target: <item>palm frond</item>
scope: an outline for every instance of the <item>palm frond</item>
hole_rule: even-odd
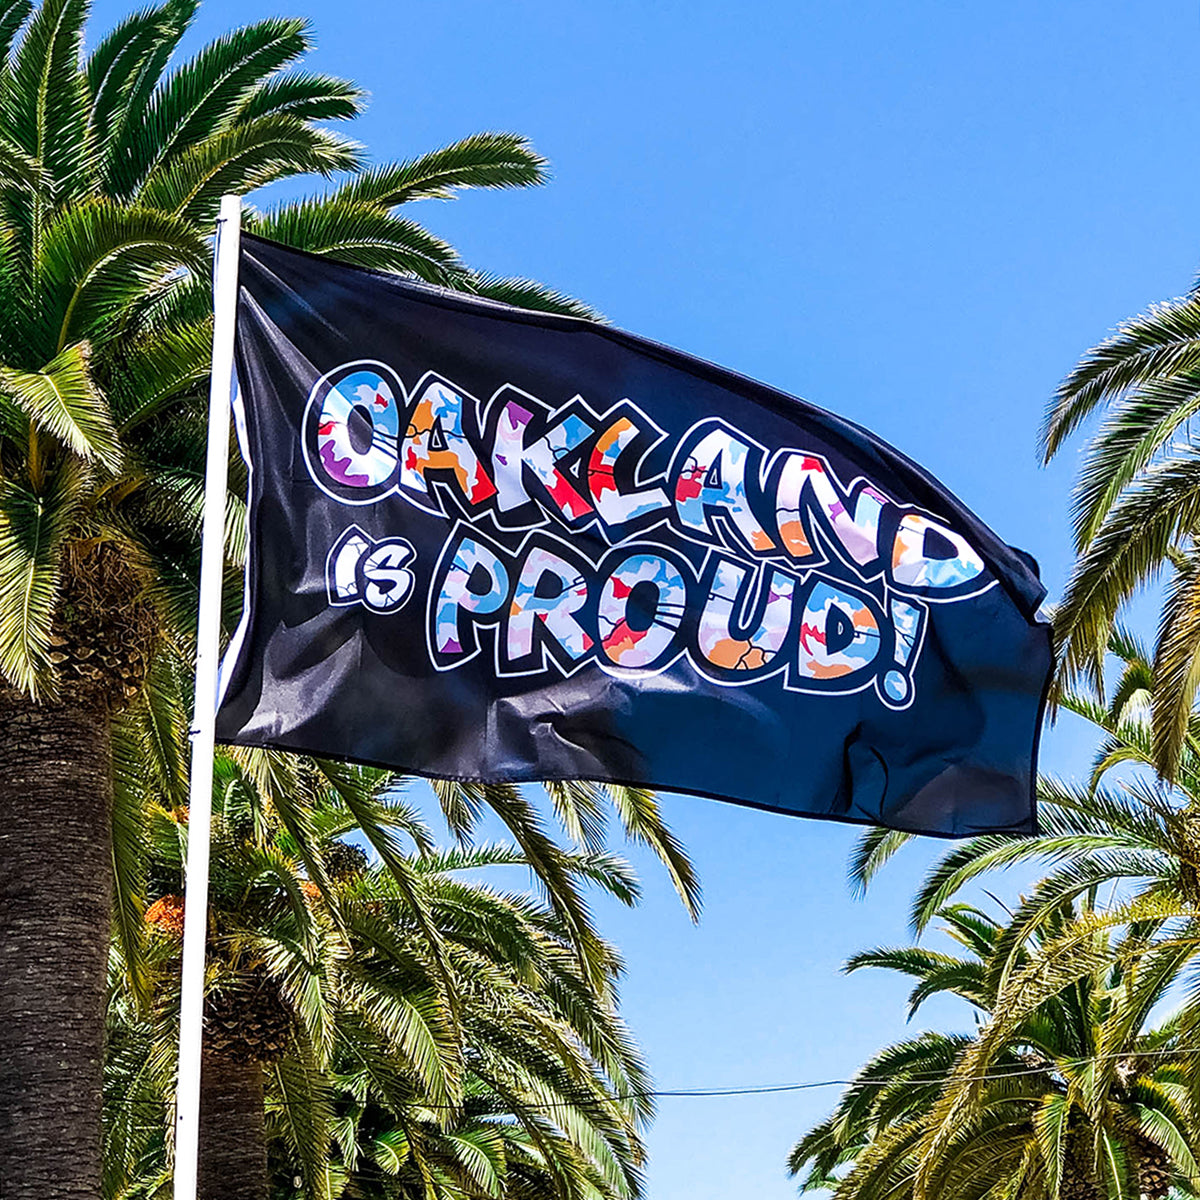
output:
[[[547,834],[535,810],[516,788],[506,785],[482,785],[481,789],[488,805],[505,824],[525,854],[535,875],[567,929],[579,954],[582,971],[598,989],[603,989],[610,956],[607,948],[595,932],[588,907],[572,876],[562,851]]]
[[[0,76],[0,132],[46,171],[56,196],[83,189],[87,164],[87,102],[85,82],[79,68],[87,0],[43,0],[26,25],[23,35],[13,51],[10,69]],[[20,9],[8,8],[8,28]]]
[[[76,512],[83,480],[78,467],[66,462],[38,492],[11,479],[0,480],[0,669],[9,682],[35,699],[44,694],[51,685],[50,639],[61,568],[60,554]]]
[[[601,851],[605,843],[607,824],[607,800],[598,784],[582,781],[547,781],[544,786],[559,819],[567,833],[577,844],[595,852]]]
[[[852,891],[857,898],[863,896],[877,873],[914,835],[878,826],[870,826],[861,835],[853,848],[847,870],[848,878]]]
[[[4,136],[0,136],[0,188],[13,188],[26,195],[34,195],[49,188],[51,179],[38,161]]]
[[[128,730],[117,726],[112,739],[113,806],[112,813],[113,904],[115,938],[118,944],[131,999],[140,1011],[146,1012],[151,1001],[151,985],[145,951],[146,862],[145,847],[147,839],[145,769],[142,748]]]
[[[610,784],[605,787],[628,836],[634,841],[650,848],[667,868],[676,892],[693,921],[698,921],[701,909],[702,893],[699,878],[682,844],[665,823],[655,794],[647,789],[622,785]]]
[[[604,323],[604,317],[596,310],[582,301],[532,280],[512,277],[501,277],[480,273],[469,273],[457,285],[460,289],[482,297],[522,309],[578,318]]]
[[[35,428],[50,434],[81,459],[113,470],[120,464],[121,448],[104,399],[93,382],[89,364],[90,348],[85,342],[65,348],[39,372],[23,372],[0,367],[0,394],[27,415]]]
[[[347,120],[359,115],[365,107],[366,93],[355,85],[334,77],[306,72],[292,71],[275,75],[251,89],[239,105],[235,119],[238,124],[250,123],[267,116],[285,115],[306,120]]]
[[[125,194],[121,184],[131,146],[140,129],[145,135],[146,111],[173,54],[194,18],[199,0],[166,0],[160,5],[135,12],[103,40],[86,66],[93,99],[91,122],[99,163],[99,178],[107,194]]]
[[[1095,677],[1121,605],[1139,588],[1154,577],[1178,540],[1200,526],[1200,451],[1190,448],[1148,469],[1125,492],[1109,512],[1085,554],[1079,559],[1054,620],[1062,652],[1062,675],[1067,681],[1081,674]]]
[[[253,233],[299,249],[328,256],[350,264],[408,275],[439,285],[452,285],[462,270],[458,256],[449,245],[414,222],[394,216],[372,204],[333,198],[294,203],[247,219],[246,228]]]
[[[468,188],[504,188],[538,186],[547,180],[547,163],[532,147],[526,138],[512,133],[486,132],[470,136],[450,145],[408,161],[371,170],[343,186],[336,195],[337,200],[371,205],[390,209],[420,199],[452,199],[457,191]]]
[[[1194,549],[1176,568],[1162,606],[1153,672],[1152,719],[1154,760],[1159,773],[1166,779],[1175,779],[1189,728],[1197,691],[1200,686],[1200,549]]]
[[[6,64],[13,43],[22,26],[33,11],[33,0],[0,0],[0,63]]]
[[[357,170],[362,160],[359,146],[287,112],[267,115],[220,130],[152,170],[138,193],[138,205],[172,213],[196,223],[212,222],[223,194],[244,194],[284,178],[307,174],[330,175],[337,172]]]
[[[36,269],[42,309],[49,315],[56,342],[48,351],[55,354],[70,343],[106,331],[151,284],[182,269],[203,277],[211,266],[208,246],[194,225],[174,215],[129,207],[104,199],[71,206],[48,223]]]
[[[277,1120],[282,1128],[287,1146],[301,1172],[307,1195],[314,1200],[330,1200],[331,1193],[328,1163],[328,1149],[331,1139],[330,1129],[334,1115],[327,1080],[317,1067],[310,1049],[302,1042],[298,1052],[268,1067],[270,1092]]]
[[[195,4],[181,4],[179,0],[168,0],[162,4],[143,8],[128,15],[102,39],[86,60],[85,71],[90,99],[89,124],[97,147],[104,147],[114,123],[138,90],[138,84],[162,47],[174,44],[194,9]],[[153,77],[162,71],[160,65]]]
[[[245,96],[270,75],[308,52],[311,42],[308,24],[301,19],[267,19],[233,31],[213,41],[175,71],[156,89],[146,107],[131,112],[110,155],[110,186],[115,196],[132,200],[151,171],[168,163],[225,126],[235,115]]]
[[[1058,1195],[1063,1171],[1071,1103],[1065,1095],[1053,1093],[1044,1096],[1034,1115],[1034,1126],[1038,1145],[1045,1170],[1050,1196]]]
[[[178,400],[195,398],[198,389],[204,390],[210,371],[212,336],[211,318],[195,322],[173,322],[167,328],[136,339],[123,339],[119,352],[119,361],[108,371],[111,381],[108,392],[114,417],[123,434],[127,434],[160,415],[166,407]]]
[[[1111,409],[1087,449],[1073,492],[1072,512],[1077,552],[1087,548],[1122,491],[1169,445],[1170,439],[1200,411],[1200,364],[1195,369],[1163,379],[1153,379],[1139,386],[1138,390]],[[1200,358],[1200,342],[1196,352]]]
[[[1200,367],[1200,297],[1190,297],[1150,307],[1150,311],[1121,325],[1114,335],[1089,351],[1060,386],[1046,416],[1040,441],[1047,462],[1079,425],[1101,402],[1117,398],[1147,380],[1165,378]]]

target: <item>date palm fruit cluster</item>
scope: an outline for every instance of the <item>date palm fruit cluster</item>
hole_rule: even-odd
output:
[[[124,708],[142,687],[158,633],[158,620],[146,596],[145,578],[113,542],[75,542],[65,555],[58,614],[50,638],[49,660],[55,665],[61,687],[91,706],[117,711]]]
[[[241,1063],[278,1061],[286,1052],[292,1035],[293,1023],[292,1015],[275,981],[260,963],[225,975],[207,995],[205,1010],[205,1043],[209,1050],[231,1061]]]
[[[329,843],[324,849],[325,866],[330,877],[340,882],[350,879],[366,870],[369,864],[368,856],[361,848],[353,844],[335,840]]]
[[[246,966],[226,968],[206,996],[204,1022],[206,1049],[236,1063],[264,1063],[276,1061],[286,1053],[293,1032],[293,1016],[276,982],[260,962]],[[175,894],[165,894],[151,904],[144,914],[144,921],[152,930],[174,942],[181,941],[184,928],[185,906],[183,897]],[[164,964],[170,973],[177,971],[179,959],[174,955]],[[215,951],[210,940],[209,953]]]
[[[174,939],[182,938],[183,934],[185,909],[183,897],[172,894],[167,894],[154,901],[147,909],[144,917],[146,924],[163,934]]]

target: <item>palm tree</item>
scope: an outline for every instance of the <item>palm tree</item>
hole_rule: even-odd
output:
[[[1095,911],[1086,903],[1060,906],[1057,919],[1026,941],[1016,956],[1020,987],[1006,986],[996,965],[1007,937],[1003,924],[966,905],[950,905],[938,911],[949,935],[969,952],[964,958],[912,947],[874,951],[854,957],[846,968],[885,967],[915,978],[909,1015],[934,993],[954,993],[974,1006],[983,1022],[973,1036],[929,1032],[884,1050],[858,1074],[833,1115],[796,1144],[789,1164],[794,1175],[807,1168],[801,1191],[831,1188],[837,1200],[985,1200],[1096,1200],[1140,1196],[1161,1200],[1173,1185],[1181,1196],[1194,1196],[1200,1179],[1189,1075],[1174,1023],[1147,1029],[1149,1015],[1197,947],[1168,944],[1129,954],[1092,920]],[[1063,947],[1073,943],[1072,969],[1060,969]]]
[[[540,182],[545,166],[519,137],[486,134],[408,163],[364,173],[361,149],[321,125],[356,115],[362,94],[346,82],[292,69],[312,41],[304,22],[275,18],[233,31],[170,71],[166,68],[193,16],[196,0],[171,0],[131,16],[82,57],[87,0],[0,0],[0,611],[0,821],[0,1171],[8,1198],[95,1197],[99,1183],[100,1067],[112,869],[110,720],[137,694],[155,646],[165,635],[185,645],[192,625],[209,332],[208,229],[221,192],[249,192],[290,175],[360,173],[363,189],[335,191],[322,249],[369,250],[388,266],[479,291],[521,295],[526,303],[567,303],[534,285],[486,279],[467,270],[448,247],[392,211],[408,199],[451,196],[460,186],[512,186]],[[299,205],[294,220],[300,242],[321,227],[321,207]],[[286,216],[262,217],[262,230],[286,237]],[[231,551],[238,551],[238,503],[231,499]]]
[[[1060,906],[1106,888],[1122,895],[1128,918],[1196,917],[1200,902],[1200,718],[1193,719],[1179,756],[1174,783],[1168,784],[1157,775],[1150,712],[1156,679],[1147,650],[1130,633],[1119,629],[1110,642],[1111,660],[1117,668],[1115,685],[1106,704],[1095,690],[1066,691],[1060,705],[1092,725],[1099,737],[1089,776],[1082,784],[1043,776],[1038,783],[1040,837],[1015,839],[992,834],[966,840],[948,851],[929,871],[914,896],[911,918],[914,931],[923,932],[941,907],[968,886],[993,873],[1021,863],[1041,864],[1047,872],[1033,885],[1013,915],[1006,944],[1015,949],[1043,923],[1054,918]],[[861,837],[851,862],[851,882],[862,891],[911,836],[873,828]]]
[[[460,1133],[499,1121],[501,1128],[470,1133],[509,1146],[513,1176],[527,1193],[565,1195],[563,1177],[576,1188],[598,1170],[586,1155],[564,1177],[562,1163],[579,1155],[545,1115],[583,1104],[585,1116],[571,1115],[571,1134],[588,1127],[587,1106],[612,1106],[606,1077],[637,1125],[649,1115],[644,1074],[616,1016],[613,980],[619,967],[611,948],[596,935],[580,886],[591,882],[628,903],[636,898],[636,884],[603,849],[607,808],[615,805],[629,830],[638,828],[628,809],[658,817],[652,796],[583,784],[549,788],[576,848],[565,851],[548,835],[532,805],[514,789],[438,784],[439,804],[459,836],[461,848],[431,858],[430,834],[413,815],[380,795],[397,785],[390,774],[256,750],[230,750],[218,760],[215,802],[219,837],[284,838],[293,881],[311,901],[320,895],[331,912],[340,912],[333,859],[357,854],[336,840],[351,830],[364,836],[381,860],[367,909],[377,913],[385,885],[394,922],[417,932],[429,958],[425,971],[444,1011],[456,1012],[471,1045],[486,1046],[490,1033],[474,1035],[462,1016],[464,996],[478,996],[479,979],[495,972],[486,960],[460,961],[463,938],[490,936],[493,928],[477,914],[465,928],[457,898],[443,921],[443,893],[426,882],[430,873],[519,863],[531,870],[552,906],[535,919],[551,931],[556,983],[542,978],[527,1000],[544,1010],[543,989],[558,997],[570,1026],[566,1045],[581,1042],[603,1067],[599,1093],[537,1101],[514,1124],[514,1106],[532,1084],[510,1081],[498,1096],[474,1066],[453,1068],[463,1075],[463,1104],[454,1116],[443,1099],[430,1118],[466,1122]],[[152,952],[163,943],[146,937],[146,917],[175,933],[181,924],[181,831],[186,829],[186,779],[181,733],[186,710],[186,664],[168,653],[156,654],[147,686],[114,726],[116,932],[122,970],[121,1043],[165,987]],[[268,1030],[266,1041],[277,1043],[281,1022],[265,1016],[277,994],[259,978],[222,971],[222,949],[210,941],[210,985],[226,1040],[245,1046],[242,1028]],[[263,1059],[239,1049],[231,1062],[206,1046],[204,1083],[222,1091],[224,1104],[207,1103],[205,1113],[258,1111]],[[145,1112],[147,1087],[168,1094],[173,1068],[177,990],[158,1011],[158,1071],[148,1081],[145,1048],[132,1056],[134,1075],[114,1075],[118,1096],[129,1095],[135,1117]],[[162,1128],[123,1120],[109,1125],[121,1133],[108,1160],[121,1162],[120,1188],[150,1186],[142,1166],[130,1180],[128,1163],[158,1163],[166,1152]],[[499,812],[514,831],[522,849],[471,851],[467,841],[484,804]],[[319,1148],[327,1139],[308,1121],[298,1122],[288,1163],[303,1179],[321,1180]],[[355,1163],[375,1163],[385,1195],[397,1181],[376,1160],[402,1170],[394,1150],[395,1119],[349,1156]],[[203,1141],[211,1175],[214,1145],[230,1145],[235,1156],[254,1146],[245,1122],[222,1133],[205,1124]],[[606,1110],[603,1123],[618,1163],[641,1155],[628,1114],[616,1127]],[[509,962],[526,979],[544,951],[517,941]],[[304,1099],[312,1065],[302,1064],[276,1081]],[[358,1050],[362,1062],[391,1060],[396,1049],[378,1038],[374,1048]],[[258,1179],[245,1163],[216,1168],[217,1179]],[[170,861],[168,876],[147,869],[146,845],[156,846],[155,862]],[[244,854],[218,842],[216,860],[244,864]],[[405,1136],[416,1148],[409,1169],[425,1171],[411,1121]],[[498,1011],[505,990],[493,979],[486,1004]],[[256,912],[238,883],[234,890],[237,911]],[[609,1173],[587,1186],[605,1196],[614,1185]],[[381,1105],[373,1102],[364,1112],[366,1125],[379,1124]],[[275,911],[288,911],[277,886],[267,892]],[[396,842],[399,833],[422,853],[415,859]],[[486,1028],[512,1041],[510,1029],[492,1023]],[[318,1147],[318,1162],[304,1159],[304,1147]],[[171,958],[169,987],[176,988],[177,963]],[[560,1069],[561,1046],[548,1061],[550,1068]],[[338,927],[343,935],[354,924],[343,914]],[[214,893],[222,895],[220,866]],[[325,956],[307,951],[309,963]],[[108,1195],[125,1195],[114,1183]],[[308,1194],[324,1194],[315,1182]]]
[[[1156,678],[1152,661],[1137,640],[1119,629],[1109,644],[1119,669],[1107,704],[1094,691],[1066,692],[1061,703],[1094,726],[1100,737],[1089,778],[1080,786],[1043,777],[1039,784],[1042,836],[1029,839],[975,838],[952,849],[928,872],[913,901],[913,928],[923,932],[950,900],[995,872],[1017,863],[1039,863],[1047,871],[1021,900],[992,950],[989,975],[998,991],[987,1041],[993,1051],[1044,998],[1076,983],[1102,967],[1104,956],[1088,939],[1124,929],[1124,965],[1149,980],[1160,969],[1164,980],[1185,969],[1188,999],[1171,1023],[1177,1046],[1177,1095],[1193,1108],[1200,1093],[1200,1062],[1194,1050],[1200,1043],[1200,1008],[1195,1001],[1193,960],[1200,941],[1200,729],[1193,717],[1180,752],[1174,783],[1168,784],[1157,775],[1151,711]],[[852,864],[852,878],[863,888],[908,838],[872,830],[860,842]],[[1059,932],[1064,906],[1089,905],[1101,891],[1112,898],[1106,909]],[[960,1072],[984,1074],[989,1051],[982,1038],[959,1059]],[[940,1115],[944,1128],[957,1122],[977,1099],[964,1084],[956,1107],[950,1102]],[[1027,947],[1036,940],[1041,946],[1039,962],[1029,963]]]
[[[341,1118],[334,1172],[344,1175],[348,1192],[391,1198],[424,1193],[424,1181],[434,1179],[435,1189],[465,1196],[523,1195],[551,1200],[628,1200],[641,1194],[640,1165],[645,1155],[638,1130],[652,1112],[646,1068],[617,1014],[612,985],[621,965],[610,946],[603,988],[581,971],[567,932],[554,912],[525,896],[505,893],[454,877],[461,871],[488,865],[525,865],[523,855],[500,845],[431,855],[415,865],[429,891],[434,924],[446,934],[460,1001],[458,1016],[463,1055],[460,1096],[453,1106],[431,1104],[401,1080],[388,1081],[379,1070],[396,1057],[347,1040],[335,1058],[335,1118]],[[367,921],[351,923],[355,957],[367,971],[379,957],[378,919],[398,932],[412,927],[388,874],[367,872],[359,877],[350,910],[367,909]],[[628,902],[635,898],[626,867],[608,856],[580,855],[577,868],[600,886]]]
[[[560,826],[575,852],[560,847],[535,804],[515,786],[432,781],[433,794],[447,826],[461,847],[471,844],[485,812],[492,812],[507,827],[551,905],[571,937],[581,970],[601,987],[606,987],[608,954],[597,935],[577,877],[581,855],[600,856],[606,852],[610,812],[615,813],[628,839],[647,845],[664,862],[688,913],[696,919],[700,887],[685,851],[663,821],[654,793],[631,786],[557,780],[543,785]],[[156,653],[142,691],[113,725],[114,830],[120,840],[115,855],[116,931],[134,979],[139,976],[140,930],[146,905],[146,883],[138,865],[140,840],[149,835],[149,813],[159,804],[178,811],[187,805],[185,730],[189,711],[190,665],[168,646]],[[402,888],[408,888],[414,913],[425,921],[407,857],[398,851],[388,824],[362,794],[363,780],[392,778],[386,773],[281,752],[241,749],[229,752],[248,774],[260,809],[287,829],[306,872],[319,886],[326,886],[323,863],[315,851],[313,823],[330,790],[340,798],[343,810]],[[426,919],[426,936],[436,945],[436,932]]]
[[[531,1196],[624,1200],[639,1194],[640,1124],[648,1114],[645,1069],[617,1014],[611,985],[620,964],[611,948],[599,942],[601,988],[582,969],[573,943],[557,914],[527,897],[496,891],[459,873],[530,864],[519,850],[499,845],[435,852],[420,819],[395,796],[396,780],[382,772],[358,771],[357,805],[371,810],[375,825],[409,841],[407,886],[341,837],[357,825],[339,790],[328,788],[309,809],[309,854],[322,864],[322,886],[306,878],[297,843],[243,765],[224,755],[218,760],[216,843],[203,1084],[201,1191],[210,1200],[265,1200],[269,1174],[303,1180],[305,1196],[423,1194],[430,1180],[446,1195],[502,1195],[510,1176]],[[119,953],[113,1005],[114,1051],[109,1057],[106,1196],[162,1186],[166,1172],[182,906],[178,894],[187,829],[171,811],[150,802],[142,812],[152,852],[144,873],[157,899],[145,914],[151,935],[133,957],[145,960],[153,985],[150,1003],[140,1003],[131,957]],[[627,902],[636,900],[636,883],[619,859],[588,853],[567,857],[567,869]],[[439,942],[438,954],[414,914],[412,884]]]
[[[1137,590],[1165,571],[1167,578],[1154,657],[1155,690],[1151,725],[1156,765],[1168,777],[1174,773],[1189,724],[1200,675],[1200,459],[1190,425],[1200,406],[1200,291],[1158,306],[1120,326],[1114,335],[1090,350],[1061,384],[1047,414],[1040,443],[1047,463],[1071,435],[1099,407],[1105,417],[1089,443],[1075,488],[1073,513],[1077,560],[1055,619],[1061,653],[1060,683],[1068,687],[1084,679],[1099,682],[1105,648],[1120,611]]]
[[[947,1077],[969,1038],[964,1035],[927,1031],[882,1050],[858,1072],[833,1113],[799,1140],[788,1159],[791,1175],[803,1174],[800,1192],[837,1188],[845,1171],[869,1145],[873,1136],[892,1126],[909,1125],[925,1118],[936,1100],[941,1080]],[[870,967],[896,970],[917,980],[907,1009],[910,1020],[934,994],[955,994],[984,1013],[992,1000],[985,982],[985,962],[991,953],[999,926],[984,914],[964,905],[953,905],[939,911],[944,933],[967,950],[967,956],[938,953],[919,947],[866,951],[853,956],[844,967],[847,973]]]
[[[0,790],[6,836],[0,840],[0,878],[5,882],[0,953],[0,1173],[11,1196],[95,1196],[99,1180],[100,1061],[111,869],[108,715],[136,688],[154,636],[154,615],[146,599],[143,557],[114,550],[112,502],[139,471],[120,428],[125,416],[102,392],[105,347],[131,302],[165,279],[205,270],[206,247],[197,227],[179,214],[136,204],[137,191],[171,172],[220,120],[227,106],[246,98],[305,47],[304,30],[297,23],[275,22],[232,38],[180,69],[149,103],[168,55],[189,14],[184,4],[127,23],[80,62],[85,5],[75,0],[51,0],[38,9],[16,0],[0,9],[0,158],[7,164],[0,192],[0,652],[0,738],[10,766]],[[301,116],[287,120],[298,140],[295,160],[277,151],[278,174],[354,165],[355,150]],[[356,93],[343,85],[324,101],[357,108]]]

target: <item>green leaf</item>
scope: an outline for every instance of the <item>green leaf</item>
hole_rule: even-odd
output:
[[[409,1141],[401,1129],[393,1128],[377,1135],[372,1139],[369,1152],[371,1157],[385,1173],[395,1176],[399,1174],[411,1152]]]
[[[49,177],[36,160],[6,138],[0,135],[0,187],[16,189],[24,193],[34,193],[47,187],[49,183]]]
[[[577,844],[595,853],[601,852],[605,844],[607,828],[607,800],[598,784],[585,781],[548,781],[543,785],[566,832]]]
[[[569,932],[579,957],[581,968],[595,987],[602,989],[610,952],[596,932],[586,903],[567,865],[564,853],[547,833],[535,809],[517,788],[507,785],[476,785],[485,802],[505,824],[524,852],[539,883],[544,887],[552,905]]]
[[[1110,411],[1088,448],[1073,492],[1072,510],[1077,552],[1084,550],[1096,535],[1119,496],[1162,452],[1181,430],[1186,436],[1188,422],[1200,409],[1200,361],[1197,367],[1180,375],[1149,380]]]
[[[452,1106],[461,1099],[461,1065],[458,1042],[443,1002],[436,988],[419,991],[391,986],[386,979],[377,977],[370,981],[370,986],[351,990],[344,1001],[380,1034],[385,1044],[395,1048],[433,1107]],[[353,969],[347,974],[353,979]]]
[[[305,72],[288,72],[277,75],[253,88],[241,103],[236,114],[237,123],[248,123],[267,116],[286,115],[307,120],[345,120],[359,115],[365,107],[366,93],[352,83],[330,76]]]
[[[429,198],[451,199],[457,190],[469,188],[504,188],[538,186],[547,180],[547,164],[524,137],[512,133],[486,132],[473,135],[453,144],[402,163],[379,167],[346,184],[334,197],[339,201],[362,202],[386,208],[393,208],[412,201]]]
[[[212,319],[193,322],[176,321],[143,337],[124,340],[117,351],[118,361],[108,369],[114,385],[110,392],[110,403],[119,428],[124,435],[157,416],[174,402],[195,398],[199,388],[206,392],[211,365]]]
[[[144,103],[197,8],[194,0],[168,0],[162,4],[141,9],[130,14],[105,36],[86,61],[85,69],[91,101],[89,122],[97,145],[103,147],[132,106]]]
[[[1200,528],[1200,448],[1190,447],[1147,469],[1122,494],[1073,571],[1064,599],[1055,612],[1055,626],[1061,654],[1060,678],[1066,682],[1081,675],[1094,676],[1110,638],[1119,609],[1139,587],[1154,577],[1179,539]]]
[[[1193,1182],[1200,1182],[1200,1165],[1195,1157],[1193,1137],[1186,1111],[1169,1099],[1161,1088],[1140,1080],[1134,1090],[1139,1101],[1134,1110],[1143,1133],[1169,1153],[1177,1171]]]
[[[0,132],[45,169],[57,194],[82,191],[87,181],[87,102],[84,79],[79,69],[87,0],[45,0],[33,15],[14,54],[10,70],[0,76]]]
[[[4,64],[9,55],[12,44],[18,32],[33,10],[33,0],[0,0],[0,64]]]
[[[308,1195],[314,1200],[331,1200],[328,1155],[331,1138],[330,1129],[334,1114],[328,1091],[328,1082],[314,1061],[311,1049],[302,1043],[299,1051],[266,1068],[273,1090],[280,1098],[278,1119],[288,1146],[297,1157]]]
[[[1050,460],[1066,439],[1101,402],[1117,398],[1148,380],[1165,378],[1200,367],[1200,296],[1196,295],[1152,307],[1147,313],[1122,324],[1115,334],[1088,352],[1059,388],[1046,416],[1041,439],[1046,462]]]
[[[522,309],[584,319],[600,323],[605,322],[602,314],[583,302],[532,280],[511,277],[505,278],[471,272],[457,287],[480,297]]]
[[[223,194],[243,194],[284,178],[311,173],[325,175],[358,169],[361,162],[359,146],[313,126],[295,115],[276,113],[215,133],[152,171],[139,191],[138,204],[182,216],[198,224],[212,222]]]
[[[629,837],[634,841],[650,848],[666,867],[679,897],[692,920],[699,921],[702,894],[699,878],[682,844],[666,825],[654,793],[647,789],[615,784],[604,785]]]
[[[121,461],[120,444],[105,403],[91,376],[88,344],[80,343],[66,348],[39,372],[22,372],[0,367],[0,393],[26,413],[35,427],[51,434],[81,459],[115,470]]]
[[[248,231],[299,249],[332,257],[348,263],[373,269],[412,275],[437,285],[451,285],[462,273],[461,263],[452,247],[411,221],[393,216],[371,204],[335,198],[325,198],[288,205],[245,221]]]
[[[110,157],[111,186],[118,197],[133,198],[153,169],[167,164],[230,123],[245,97],[266,78],[312,48],[308,23],[297,19],[269,19],[232,31],[211,43],[185,63],[157,89],[144,111],[133,113]]]
[[[159,467],[141,481],[137,494],[154,505],[167,504],[173,506],[176,526],[186,530],[195,544],[199,543],[203,522],[205,499],[205,479],[204,474]],[[247,547],[247,515],[246,502],[232,491],[227,494],[224,538],[225,558],[229,565],[244,566]]]
[[[119,722],[112,736],[113,807],[112,812],[113,917],[115,938],[119,945],[131,998],[140,1011],[148,1011],[152,1000],[152,990],[145,950],[146,936],[145,915],[147,821],[146,814],[145,761],[134,730]]]
[[[1175,778],[1186,738],[1200,680],[1200,549],[1193,549],[1176,570],[1166,592],[1162,607],[1153,673],[1152,718],[1155,764],[1160,774],[1167,780]]]
[[[183,269],[202,278],[210,271],[210,249],[195,226],[179,217],[99,199],[70,206],[48,225],[36,268],[40,302],[58,344],[50,349],[55,354],[70,342],[108,331],[154,284]]]
[[[856,897],[863,896],[877,873],[914,835],[873,825],[865,830],[854,847],[848,869],[849,882]]]
[[[128,165],[132,142],[144,128],[148,106],[170,59],[194,18],[199,0],[167,0],[162,6],[137,12],[105,39],[88,64],[88,74],[95,87],[91,121],[101,159],[100,177],[108,193],[116,189]]]
[[[63,465],[44,488],[37,492],[10,479],[0,480],[0,669],[12,685],[36,699],[46,692],[51,682],[49,643],[61,570],[60,555],[80,499],[82,477],[78,469],[69,463]]]

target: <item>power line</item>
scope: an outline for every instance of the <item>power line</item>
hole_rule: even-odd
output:
[[[1124,1051],[1050,1060],[1044,1064],[968,1076],[959,1076],[952,1072],[906,1075],[898,1081],[907,1085],[944,1083],[954,1080],[961,1083],[984,1082],[1041,1075],[1113,1059],[1136,1059],[1150,1057],[1176,1057],[1200,1052],[1200,1047],[1188,1048],[1165,1048],[1156,1050]],[[701,1098],[780,1093],[820,1089],[831,1087],[889,1087],[896,1083],[897,1079],[859,1079],[834,1079],[773,1085],[757,1085],[733,1088],[652,1089],[620,1095],[613,1099],[672,1098]]]
[[[1058,1073],[1092,1063],[1117,1059],[1142,1059],[1150,1057],[1177,1057],[1200,1053],[1200,1046],[1124,1051],[1049,1060],[1045,1064],[959,1077],[953,1072],[907,1075],[898,1078],[850,1079],[841,1078],[780,1084],[723,1088],[711,1087],[637,1090],[613,1094],[590,1094],[579,1099],[519,1104],[523,1110],[553,1110],[603,1102],[672,1098],[717,1098],[788,1093],[838,1087],[864,1087],[885,1088],[900,1084],[906,1086],[930,1084],[988,1082]],[[428,1102],[413,1098],[410,1102],[414,1107],[435,1111],[460,1111],[464,1106]],[[134,1106],[153,1105],[154,1101],[133,1101]]]

